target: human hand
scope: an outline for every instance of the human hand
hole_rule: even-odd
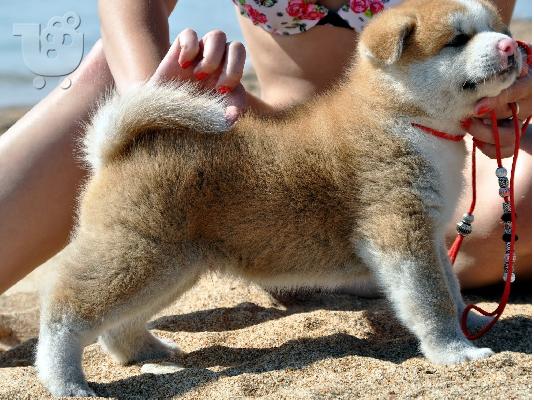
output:
[[[199,40],[195,31],[191,29],[185,29],[177,37],[150,80],[154,82],[165,82],[173,80],[187,80],[197,82],[206,88],[213,89],[226,97],[226,119],[233,124],[246,107],[246,91],[240,83],[242,77],[246,55],[244,45],[239,42],[227,42],[225,33],[218,30],[210,31]]]
[[[519,109],[518,116],[520,121],[524,121],[531,114],[532,104],[532,72],[531,67],[527,63],[526,57],[522,57],[523,61],[523,65],[518,78],[513,85],[501,92],[498,96],[490,98],[484,98],[477,102],[474,109],[475,117],[461,122],[464,129],[473,136],[476,144],[479,149],[490,158],[496,158],[496,149],[492,129],[490,111],[494,110],[498,120],[500,145],[502,157],[509,157],[513,155],[514,143],[514,126],[513,122],[510,118],[512,114],[509,104],[516,103]]]

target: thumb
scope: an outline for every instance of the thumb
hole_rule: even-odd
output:
[[[245,91],[244,87],[240,84],[230,92],[225,95],[225,102],[226,106],[225,115],[227,121],[229,125],[233,125],[246,108],[247,104],[246,89]]]

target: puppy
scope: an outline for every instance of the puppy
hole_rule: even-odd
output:
[[[156,312],[179,297],[210,269],[233,274],[272,288],[317,287],[333,288],[352,282],[365,288],[367,282],[376,282],[394,306],[398,317],[419,339],[422,353],[433,363],[450,364],[491,356],[490,348],[477,348],[462,336],[458,316],[465,306],[444,245],[444,228],[450,220],[463,185],[462,176],[466,155],[465,144],[436,137],[412,125],[416,123],[455,135],[463,135],[459,121],[469,115],[477,99],[496,95],[512,84],[520,71],[521,57],[507,29],[488,2],[471,0],[411,0],[378,16],[362,34],[354,64],[342,86],[274,119],[246,115],[230,128],[225,124],[223,99],[186,85],[146,86],[108,101],[98,112],[87,132],[85,152],[94,172],[81,198],[78,224],[70,244],[59,254],[56,275],[44,295],[36,363],[40,379],[55,396],[94,396],[86,381],[81,366],[82,348],[97,338],[105,351],[122,364],[165,357],[179,350],[173,345],[155,338],[144,324]],[[473,315],[468,319],[473,329],[486,321]]]

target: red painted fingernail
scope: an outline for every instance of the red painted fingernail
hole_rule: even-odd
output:
[[[461,127],[465,130],[469,130],[472,124],[472,120],[469,118],[467,118],[461,121]]]
[[[209,74],[205,72],[199,72],[195,73],[195,78],[198,80],[203,80],[208,77]]]
[[[228,94],[230,91],[231,93],[231,88],[230,88],[226,86],[220,86],[217,90],[217,92],[223,95]]]
[[[480,115],[478,116],[484,115],[490,112],[491,110],[490,108],[486,106],[481,106],[483,107],[479,107],[478,110],[475,110],[476,115]]]
[[[184,62],[180,64],[180,65],[182,69],[186,69],[190,67],[192,65],[192,61],[184,61]]]

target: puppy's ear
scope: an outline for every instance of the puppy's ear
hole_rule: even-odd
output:
[[[376,63],[384,66],[391,65],[398,61],[402,54],[404,46],[406,40],[416,27],[416,16],[395,10],[391,10],[380,15],[364,30],[360,38],[359,49],[360,56],[369,58]]]

